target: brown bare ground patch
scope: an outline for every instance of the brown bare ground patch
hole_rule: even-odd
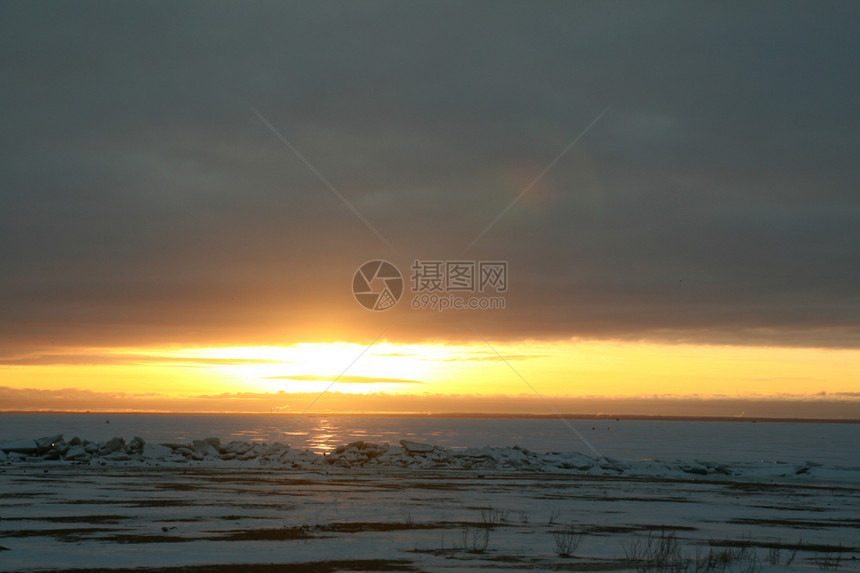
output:
[[[118,515],[85,515],[81,516],[61,516],[39,517],[9,517],[2,519],[5,521],[31,521],[55,523],[65,523],[116,524],[123,520],[130,519],[130,516]]]
[[[844,519],[822,520],[798,519],[776,519],[754,518],[735,518],[727,521],[727,523],[746,525],[761,525],[784,526],[797,529],[830,528],[840,527],[855,528],[860,528],[860,519]]]
[[[813,543],[803,543],[805,542],[790,543],[759,541],[747,539],[739,540],[733,540],[711,540],[707,543],[711,546],[724,547],[739,547],[754,546],[769,549],[769,548],[813,552],[828,553],[833,552],[837,553],[852,552],[857,551],[859,548],[850,546]]]
[[[64,529],[17,530],[11,531],[4,531],[0,532],[0,537],[7,538],[49,537],[62,541],[77,541],[91,537],[94,534],[115,532],[117,529],[97,528],[66,528]]]
[[[372,522],[350,522],[346,523],[333,523],[321,525],[245,530],[228,532],[224,535],[206,537],[205,539],[215,541],[247,541],[305,539],[323,537],[332,537],[326,534],[339,533],[384,532],[393,531],[460,528],[465,524],[458,522],[416,523],[390,522],[386,523]]]
[[[239,571],[246,573],[334,573],[338,571],[419,571],[410,560],[391,560],[375,559],[373,560],[360,560],[340,561],[336,560],[300,563],[268,564],[240,564],[206,565],[178,567],[140,568],[100,568],[67,570],[61,569],[52,570],[48,573],[62,573],[68,571],[76,573],[232,573]]]

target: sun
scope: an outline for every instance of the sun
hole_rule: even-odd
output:
[[[196,359],[210,359],[215,367],[234,380],[237,386],[251,392],[316,392],[328,389],[344,393],[359,393],[385,391],[394,393],[418,391],[430,374],[432,364],[428,362],[426,348],[382,343],[369,348],[355,343],[336,342],[332,343],[303,343],[287,347],[268,346],[211,348],[181,351],[182,355]]]

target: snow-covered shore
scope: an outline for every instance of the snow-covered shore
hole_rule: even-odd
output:
[[[828,466],[811,462],[798,464],[773,462],[724,464],[698,460],[649,460],[625,462],[616,459],[591,457],[578,452],[533,452],[518,446],[447,449],[435,445],[402,440],[395,446],[359,441],[338,447],[327,453],[318,454],[307,449],[295,449],[286,444],[234,441],[223,443],[217,438],[198,439],[187,443],[148,443],[140,437],[129,439],[118,437],[102,442],[90,441],[76,437],[66,440],[61,434],[33,439],[8,440],[0,442],[0,464],[51,463],[102,466],[153,466],[262,467],[304,471],[328,468],[356,469],[367,468],[471,470],[475,471],[551,473],[589,475],[766,479],[789,479],[834,481],[860,483],[860,467]]]
[[[119,437],[99,442],[51,436],[0,443],[0,571],[128,571],[130,566],[154,573],[258,571],[434,571],[545,570],[640,571],[649,564],[629,555],[662,539],[679,547],[672,571],[693,573],[720,559],[722,573],[787,573],[825,568],[857,573],[860,553],[856,532],[860,507],[860,475],[856,468],[794,463],[720,464],[697,461],[622,461],[590,457],[574,452],[534,452],[518,447],[454,449],[406,440],[394,445],[354,442],[322,454],[281,444],[209,439],[163,444]]]

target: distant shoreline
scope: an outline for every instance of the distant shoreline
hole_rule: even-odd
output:
[[[264,412],[158,412],[136,411],[62,411],[52,410],[48,411],[11,410],[0,411],[0,415],[68,415],[111,416],[246,416],[356,417],[379,418],[444,418],[479,419],[558,419],[555,414],[485,413],[423,413],[419,412],[405,413],[377,412],[334,412],[297,414]],[[741,416],[705,416],[614,414],[578,414],[568,413],[560,415],[565,419],[587,420],[670,421],[778,423],[815,423],[860,424],[860,419],[771,417]]]

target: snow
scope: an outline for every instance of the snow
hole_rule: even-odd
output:
[[[352,569],[389,567],[370,560],[394,562],[422,571],[529,570],[631,570],[636,567],[625,560],[624,546],[667,531],[677,535],[685,559],[692,562],[696,554],[730,544],[750,544],[758,562],[752,569],[739,562],[732,570],[771,573],[819,568],[822,559],[840,558],[839,571],[856,571],[860,548],[856,517],[860,512],[860,469],[855,465],[802,462],[717,462],[700,459],[634,461],[592,457],[576,451],[535,452],[519,446],[452,449],[406,438],[396,445],[359,440],[320,453],[278,442],[224,441],[211,437],[179,442],[149,443],[143,438],[118,436],[100,441],[51,435],[44,438],[0,442],[0,547],[0,569],[7,571],[83,568],[187,566],[209,564],[298,563],[319,565],[332,560],[350,560]],[[572,558],[556,554],[553,537],[569,527],[584,535]],[[486,533],[488,547],[480,551],[467,545]]]
[[[210,467],[278,467],[297,470],[313,470],[331,467],[346,468],[404,468],[546,473],[585,475],[675,477],[701,476],[711,478],[782,479],[814,482],[819,479],[860,484],[860,466],[825,465],[812,462],[792,463],[767,462],[726,464],[702,460],[662,460],[624,461],[606,457],[593,457],[577,452],[535,452],[516,446],[448,449],[432,444],[403,440],[396,446],[357,441],[320,454],[307,449],[295,449],[286,444],[232,441],[225,445],[217,438],[196,439],[188,443],[149,444],[138,436],[129,441],[121,436],[102,442],[94,442],[76,437],[67,442],[61,434],[44,438],[0,442],[3,464],[63,463],[118,464],[139,467],[182,465]]]

